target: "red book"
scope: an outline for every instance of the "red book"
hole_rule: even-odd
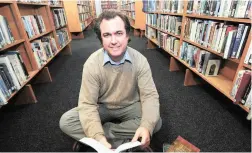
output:
[[[236,102],[240,102],[242,100],[242,96],[243,96],[248,86],[250,81],[251,81],[251,71],[246,71],[243,75],[241,80],[240,83],[239,87],[235,96],[235,98]]]
[[[169,147],[165,152],[200,152],[200,149],[195,146],[180,136],[178,136],[174,142]]]

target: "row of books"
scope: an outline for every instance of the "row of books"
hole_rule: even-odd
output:
[[[163,0],[165,1],[161,0],[143,0],[143,12],[157,12],[155,11],[161,12],[178,13],[182,13],[183,11],[183,7],[184,1],[180,0]]]
[[[90,6],[84,5],[77,5],[78,11],[79,13],[83,13],[91,11],[90,10]]]
[[[128,3],[130,4],[123,5],[122,4],[121,9],[127,10],[131,10],[134,11],[135,9],[135,3]]]
[[[56,31],[56,35],[58,39],[59,42],[58,42],[60,46],[60,48],[64,47],[69,41],[69,37],[68,32],[66,28],[62,29]]]
[[[181,31],[182,17],[172,16],[168,15],[152,14],[146,14],[146,23],[160,29],[170,33],[172,33],[176,35],[180,35],[181,33]],[[156,20],[156,21],[153,20],[157,19]]]
[[[77,4],[85,5],[89,5],[91,3],[89,1],[81,0],[77,0]]]
[[[211,53],[201,49],[186,42],[183,42],[183,44],[181,47],[180,51],[179,58],[185,61],[189,64],[190,67],[195,67],[199,73],[201,73],[206,76],[217,76],[220,66],[221,62],[221,58],[220,60],[219,57]]]
[[[12,43],[13,41],[14,43],[14,38],[12,33],[8,22],[6,18],[7,17],[5,17],[1,15],[0,16],[0,49],[4,47],[4,46]]]
[[[0,105],[4,105],[7,104],[7,100],[11,95],[14,92],[20,89],[21,87],[26,81],[29,77],[29,75],[21,56],[19,52],[20,51],[9,51],[1,55],[0,56]]]
[[[135,19],[135,12],[133,12],[123,11],[124,14],[129,17],[133,19]]]
[[[42,3],[46,1],[43,0],[17,0],[17,2],[21,2],[32,3]]]
[[[159,48],[160,47],[173,54],[176,56],[178,55],[180,43],[180,40],[175,37],[169,35],[165,33],[158,31],[158,34],[157,39],[159,44]]]
[[[133,3],[136,1],[134,0],[121,0],[121,5],[123,5]]]
[[[235,103],[236,103],[240,102],[247,107],[251,108],[252,95],[251,90],[251,71],[249,70],[240,70],[238,73],[238,74],[233,87],[230,95],[235,99]]]
[[[246,42],[250,27],[249,25],[242,24],[234,25],[236,24],[231,24],[209,20],[204,20],[187,18],[186,20],[185,33],[185,38],[190,39],[190,41],[192,41],[202,45],[205,47],[210,48],[218,53],[224,53],[223,59],[231,58],[236,58],[238,59],[241,55]]]
[[[157,30],[148,26],[147,24],[146,26],[145,34],[148,38],[153,39],[157,39]]]
[[[46,29],[44,21],[41,15],[26,15],[28,16],[23,16],[21,17],[27,34],[29,38],[31,38],[36,35],[38,35],[44,32],[46,32]]]
[[[48,4],[51,5],[55,6],[60,5],[60,1],[62,0],[48,0]]]
[[[57,28],[65,26],[67,23],[67,21],[64,9],[53,9],[52,12],[53,19],[55,27]]]
[[[53,57],[57,52],[58,51],[56,43],[54,38],[53,38],[49,36],[45,36],[40,39],[34,40],[31,44],[31,45],[36,62],[39,68],[40,68],[47,63],[49,59]]]
[[[80,21],[84,21],[91,17],[91,13],[89,12],[87,12],[83,14],[79,14],[79,17]]]
[[[108,1],[101,1],[101,6],[102,10],[113,9],[117,9],[117,1],[115,0],[112,0]]]
[[[189,0],[188,2],[187,9],[187,13],[192,14],[208,15],[212,16],[225,17],[244,18],[251,18],[252,9],[251,2],[252,1],[246,0],[234,0],[230,1],[226,0]]]

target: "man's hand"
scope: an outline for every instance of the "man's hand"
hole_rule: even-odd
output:
[[[106,137],[103,137],[98,141],[108,148],[111,149],[112,147],[110,143],[108,143]]]
[[[132,140],[132,142],[137,141],[139,137],[140,139],[141,137],[141,143],[143,148],[147,147],[148,145],[149,147],[150,141],[150,134],[147,128],[141,127],[139,127],[136,131],[136,132]]]

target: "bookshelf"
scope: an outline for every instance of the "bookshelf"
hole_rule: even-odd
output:
[[[0,58],[4,59],[9,58],[6,62],[1,62],[1,64],[6,65],[11,64],[12,69],[1,69],[1,76],[2,78],[0,99],[1,105],[11,103],[19,104],[36,103],[37,99],[32,88],[32,84],[53,82],[47,65],[52,62],[55,57],[60,53],[66,55],[71,55],[71,45],[70,47],[71,38],[69,35],[68,39],[62,39],[61,35],[58,34],[53,19],[53,15],[52,11],[55,9],[63,8],[63,3],[58,1],[57,6],[50,3],[28,3],[16,1],[0,1],[0,16],[3,16],[6,20],[0,20],[1,25],[0,28],[1,32],[6,31],[2,25],[5,24],[9,26],[9,37],[13,37],[15,39],[9,43],[6,34],[0,42],[3,45],[0,49]],[[37,41],[41,41],[40,50],[33,48],[32,43]],[[15,56],[18,61],[13,62],[13,59],[8,57],[11,52],[15,52]],[[69,33],[67,24],[57,29]],[[40,63],[42,51],[44,54],[44,64]],[[17,85],[15,83],[12,87],[11,84],[16,79],[18,80]],[[52,51],[49,59],[49,53],[47,56],[48,50]],[[16,88],[10,91],[9,87]],[[48,37],[48,42],[44,41]],[[60,43],[65,45],[61,47]],[[12,75],[4,75],[8,73]],[[29,18],[31,20],[25,20]],[[7,93],[5,89],[8,89]],[[38,62],[36,59],[37,56]]]
[[[143,2],[142,1],[134,0],[122,0],[120,8],[123,13],[128,16],[128,17],[130,21],[131,26],[133,29],[134,36],[142,36],[144,35],[145,27],[145,23],[146,17],[145,19],[145,14],[142,10],[143,6]]]
[[[245,111],[248,112],[250,111],[249,107],[244,106],[240,101],[236,101],[231,95],[232,90],[239,72],[239,71],[244,70],[251,70],[251,64],[245,64],[244,60],[250,47],[252,34],[250,24],[252,20],[247,17],[231,17],[223,12],[223,16],[219,15],[214,16],[206,13],[197,13],[197,7],[194,8],[193,1],[182,1],[178,2],[177,10],[173,11],[173,6],[170,7],[170,11],[164,11],[168,8],[163,8],[172,4],[164,4],[159,1],[147,1],[144,5],[144,11],[146,14],[146,31],[145,35],[148,39],[147,48],[156,48],[157,46],[161,48],[170,55],[170,64],[169,71],[177,71],[181,69],[181,67],[186,67],[185,77],[184,81],[184,85],[187,86],[196,85],[202,83],[201,79],[202,80],[207,83],[211,85],[224,95],[230,99],[230,101],[239,106]],[[242,48],[239,58],[224,57],[226,52],[220,51],[208,44],[206,45],[202,42],[198,42],[196,38],[193,37],[188,36],[188,26],[190,25],[190,32],[192,32],[192,24],[195,23],[190,21],[197,21],[197,24],[205,21],[214,25],[218,24],[223,23],[223,25],[233,25],[237,27],[237,32],[239,24],[244,24],[245,27],[248,26],[247,37],[245,35],[245,42]],[[184,49],[185,44],[189,45],[198,50],[203,50],[214,55],[217,59],[221,60],[221,64],[219,72],[217,76],[207,76],[199,72],[198,68],[189,64],[187,60],[183,59],[182,56]],[[181,27],[180,34],[176,34],[171,30],[167,30],[166,25],[163,25],[164,21],[166,21],[166,16],[170,16],[167,18],[175,18],[176,24],[178,23]],[[168,43],[167,38],[179,42],[177,48],[177,52],[175,49],[175,43],[173,43],[173,51]],[[224,45],[228,42],[228,38],[225,38]],[[210,5],[209,11],[211,14],[211,10],[213,5]],[[214,41],[221,41],[220,37]],[[203,35],[203,39],[208,36]],[[234,5],[230,5],[231,8]],[[209,33],[212,31],[209,29]],[[192,54],[195,56],[198,54]],[[223,9],[225,6],[223,4]],[[195,32],[195,37],[197,36]],[[181,19],[177,19],[180,17]],[[168,23],[172,21],[166,22]]]
[[[69,26],[69,30],[73,39],[83,39],[84,37],[83,31],[89,27],[90,27],[89,25],[91,24],[94,18],[95,12],[93,9],[94,8],[94,4],[91,3],[94,3],[90,1],[72,0],[70,1],[63,1],[64,5],[64,7],[69,24],[70,23],[72,23],[67,26]]]

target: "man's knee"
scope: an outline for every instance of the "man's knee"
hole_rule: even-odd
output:
[[[75,124],[73,124],[77,119],[78,118],[75,118],[79,116],[74,115],[72,110],[65,112],[61,117],[59,123],[60,128],[64,133],[69,134],[70,134],[73,129],[73,125]]]

